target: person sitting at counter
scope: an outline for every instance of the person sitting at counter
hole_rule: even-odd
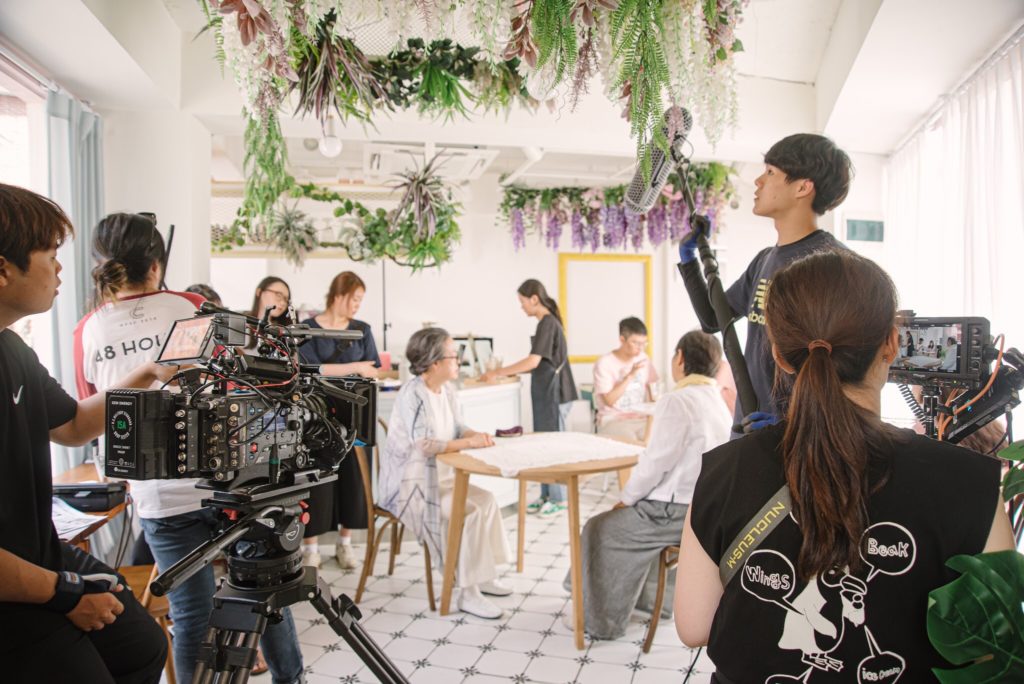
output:
[[[597,430],[599,434],[639,441],[643,439],[647,424],[647,413],[637,410],[653,401],[652,386],[659,382],[660,378],[650,359],[645,352],[648,336],[646,325],[638,317],[628,317],[619,322],[619,346],[614,350],[600,357],[595,364],[593,369],[595,403],[598,409]]]
[[[459,376],[458,354],[452,337],[443,329],[434,327],[418,330],[409,340],[406,355],[413,378],[401,387],[390,417],[388,435],[381,454],[378,503],[398,518],[422,542],[427,544],[436,566],[442,568],[454,486],[454,470],[436,459],[436,454],[493,446],[492,436],[469,429],[463,422],[460,404],[452,381]],[[463,539],[457,566],[456,582],[459,589],[458,610],[483,618],[496,619],[503,614],[502,609],[484,595],[509,596],[513,590],[498,580],[498,566],[509,563],[512,556],[500,512],[492,493],[470,484],[468,488]]]
[[[722,357],[721,347],[715,336],[696,330],[683,335],[677,345],[671,368],[675,388],[657,401],[649,446],[641,455],[621,495],[621,500],[610,510],[589,519],[582,532],[584,623],[586,632],[596,639],[615,639],[624,635],[633,608],[650,613],[656,592],[659,558],[662,548],[679,543],[686,515],[702,465],[702,454],[729,441],[732,420],[715,379]],[[666,582],[666,599],[662,606],[672,606],[673,579]],[[571,588],[568,574],[563,586]]]
[[[320,374],[331,376],[358,375],[369,378],[377,378],[380,361],[370,325],[356,318],[366,291],[365,283],[356,273],[346,271],[337,275],[330,284],[323,313],[302,322],[314,329],[361,331],[364,337],[357,340],[342,340],[327,338],[312,338],[299,347],[299,354],[303,363],[320,364]],[[356,458],[345,458],[340,466],[338,479],[332,484],[313,488],[309,502],[311,519],[306,528],[303,551],[305,564],[320,567],[321,561],[317,536],[338,527],[338,537],[335,548],[337,564],[343,569],[353,569],[359,564],[351,544],[351,529],[367,529],[367,510],[361,475]],[[369,464],[372,450],[365,450]]]

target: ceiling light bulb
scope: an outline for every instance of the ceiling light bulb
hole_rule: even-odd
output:
[[[337,157],[341,153],[343,145],[341,140],[337,136],[329,135],[319,139],[318,148],[321,154],[326,157],[331,158]]]

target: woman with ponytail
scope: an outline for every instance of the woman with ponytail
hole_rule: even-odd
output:
[[[566,339],[558,306],[540,282],[530,278],[521,284],[517,292],[521,307],[526,315],[539,319],[535,334],[531,339],[531,352],[527,357],[515,363],[484,374],[481,379],[488,383],[500,377],[530,372],[531,378],[531,400],[535,432],[551,432],[563,430],[566,416],[572,401],[577,399],[578,395],[569,364]],[[527,506],[528,512],[549,515],[566,509],[564,485],[541,484],[541,497]]]
[[[157,358],[172,321],[191,318],[204,300],[200,295],[160,289],[166,258],[165,245],[153,219],[145,215],[120,213],[107,216],[96,226],[92,248],[97,264],[93,271],[98,306],[79,322],[74,333],[74,354],[79,398],[101,393],[133,369]],[[197,479],[135,481],[131,483],[132,499],[146,539],[158,567],[165,570],[211,537],[219,525],[215,510],[200,506],[207,493],[196,488]],[[212,566],[206,566],[168,595],[175,624],[173,647],[177,681],[190,682],[213,603],[215,584]],[[261,642],[276,683],[298,681],[302,672],[302,660],[290,611],[286,609],[282,623],[269,625]]]
[[[1000,494],[998,460],[889,426],[881,420],[881,389],[902,342],[895,325],[896,291],[888,275],[871,261],[842,250],[800,258],[774,276],[766,298],[766,328],[777,368],[776,393],[789,392],[784,421],[707,453],[684,528],[676,586],[675,619],[680,638],[689,646],[708,645],[708,654],[718,667],[711,682],[815,681],[929,681],[931,667],[950,667],[930,645],[924,624],[929,591],[952,581],[957,574],[944,565],[951,556],[1014,548],[1009,522]]]

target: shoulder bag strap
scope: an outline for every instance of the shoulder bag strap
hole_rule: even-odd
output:
[[[780,489],[774,493],[740,531],[727,548],[719,564],[720,578],[724,589],[752,552],[758,548],[769,534],[777,527],[792,510],[792,502],[788,485],[784,483]]]

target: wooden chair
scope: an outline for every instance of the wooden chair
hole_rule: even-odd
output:
[[[157,621],[164,633],[168,643],[168,653],[165,667],[166,677],[168,684],[176,684],[176,678],[174,669],[173,650],[170,632],[169,603],[166,596],[157,597],[150,592],[149,585],[158,575],[157,565],[141,565],[137,566],[123,566],[117,570],[122,575],[141,606]]]
[[[660,619],[664,597],[668,571],[677,567],[680,548],[679,546],[668,546],[661,551],[659,560],[658,581],[657,589],[654,603],[652,607],[652,614],[643,644],[642,649],[644,653],[649,653],[657,628]]]
[[[354,599],[355,604],[360,602],[375,561],[381,542],[389,528],[391,533],[391,545],[389,561],[388,574],[393,574],[396,555],[400,549],[404,528],[400,520],[388,511],[376,505],[373,496],[371,475],[365,452],[362,447],[356,447],[354,451],[360,468],[367,505],[367,531],[366,554],[361,575]],[[427,591],[430,610],[436,611],[430,551],[427,544],[423,542]],[[386,435],[388,427],[386,421],[378,420]],[[384,524],[378,530],[377,525],[378,520],[383,520]]]

